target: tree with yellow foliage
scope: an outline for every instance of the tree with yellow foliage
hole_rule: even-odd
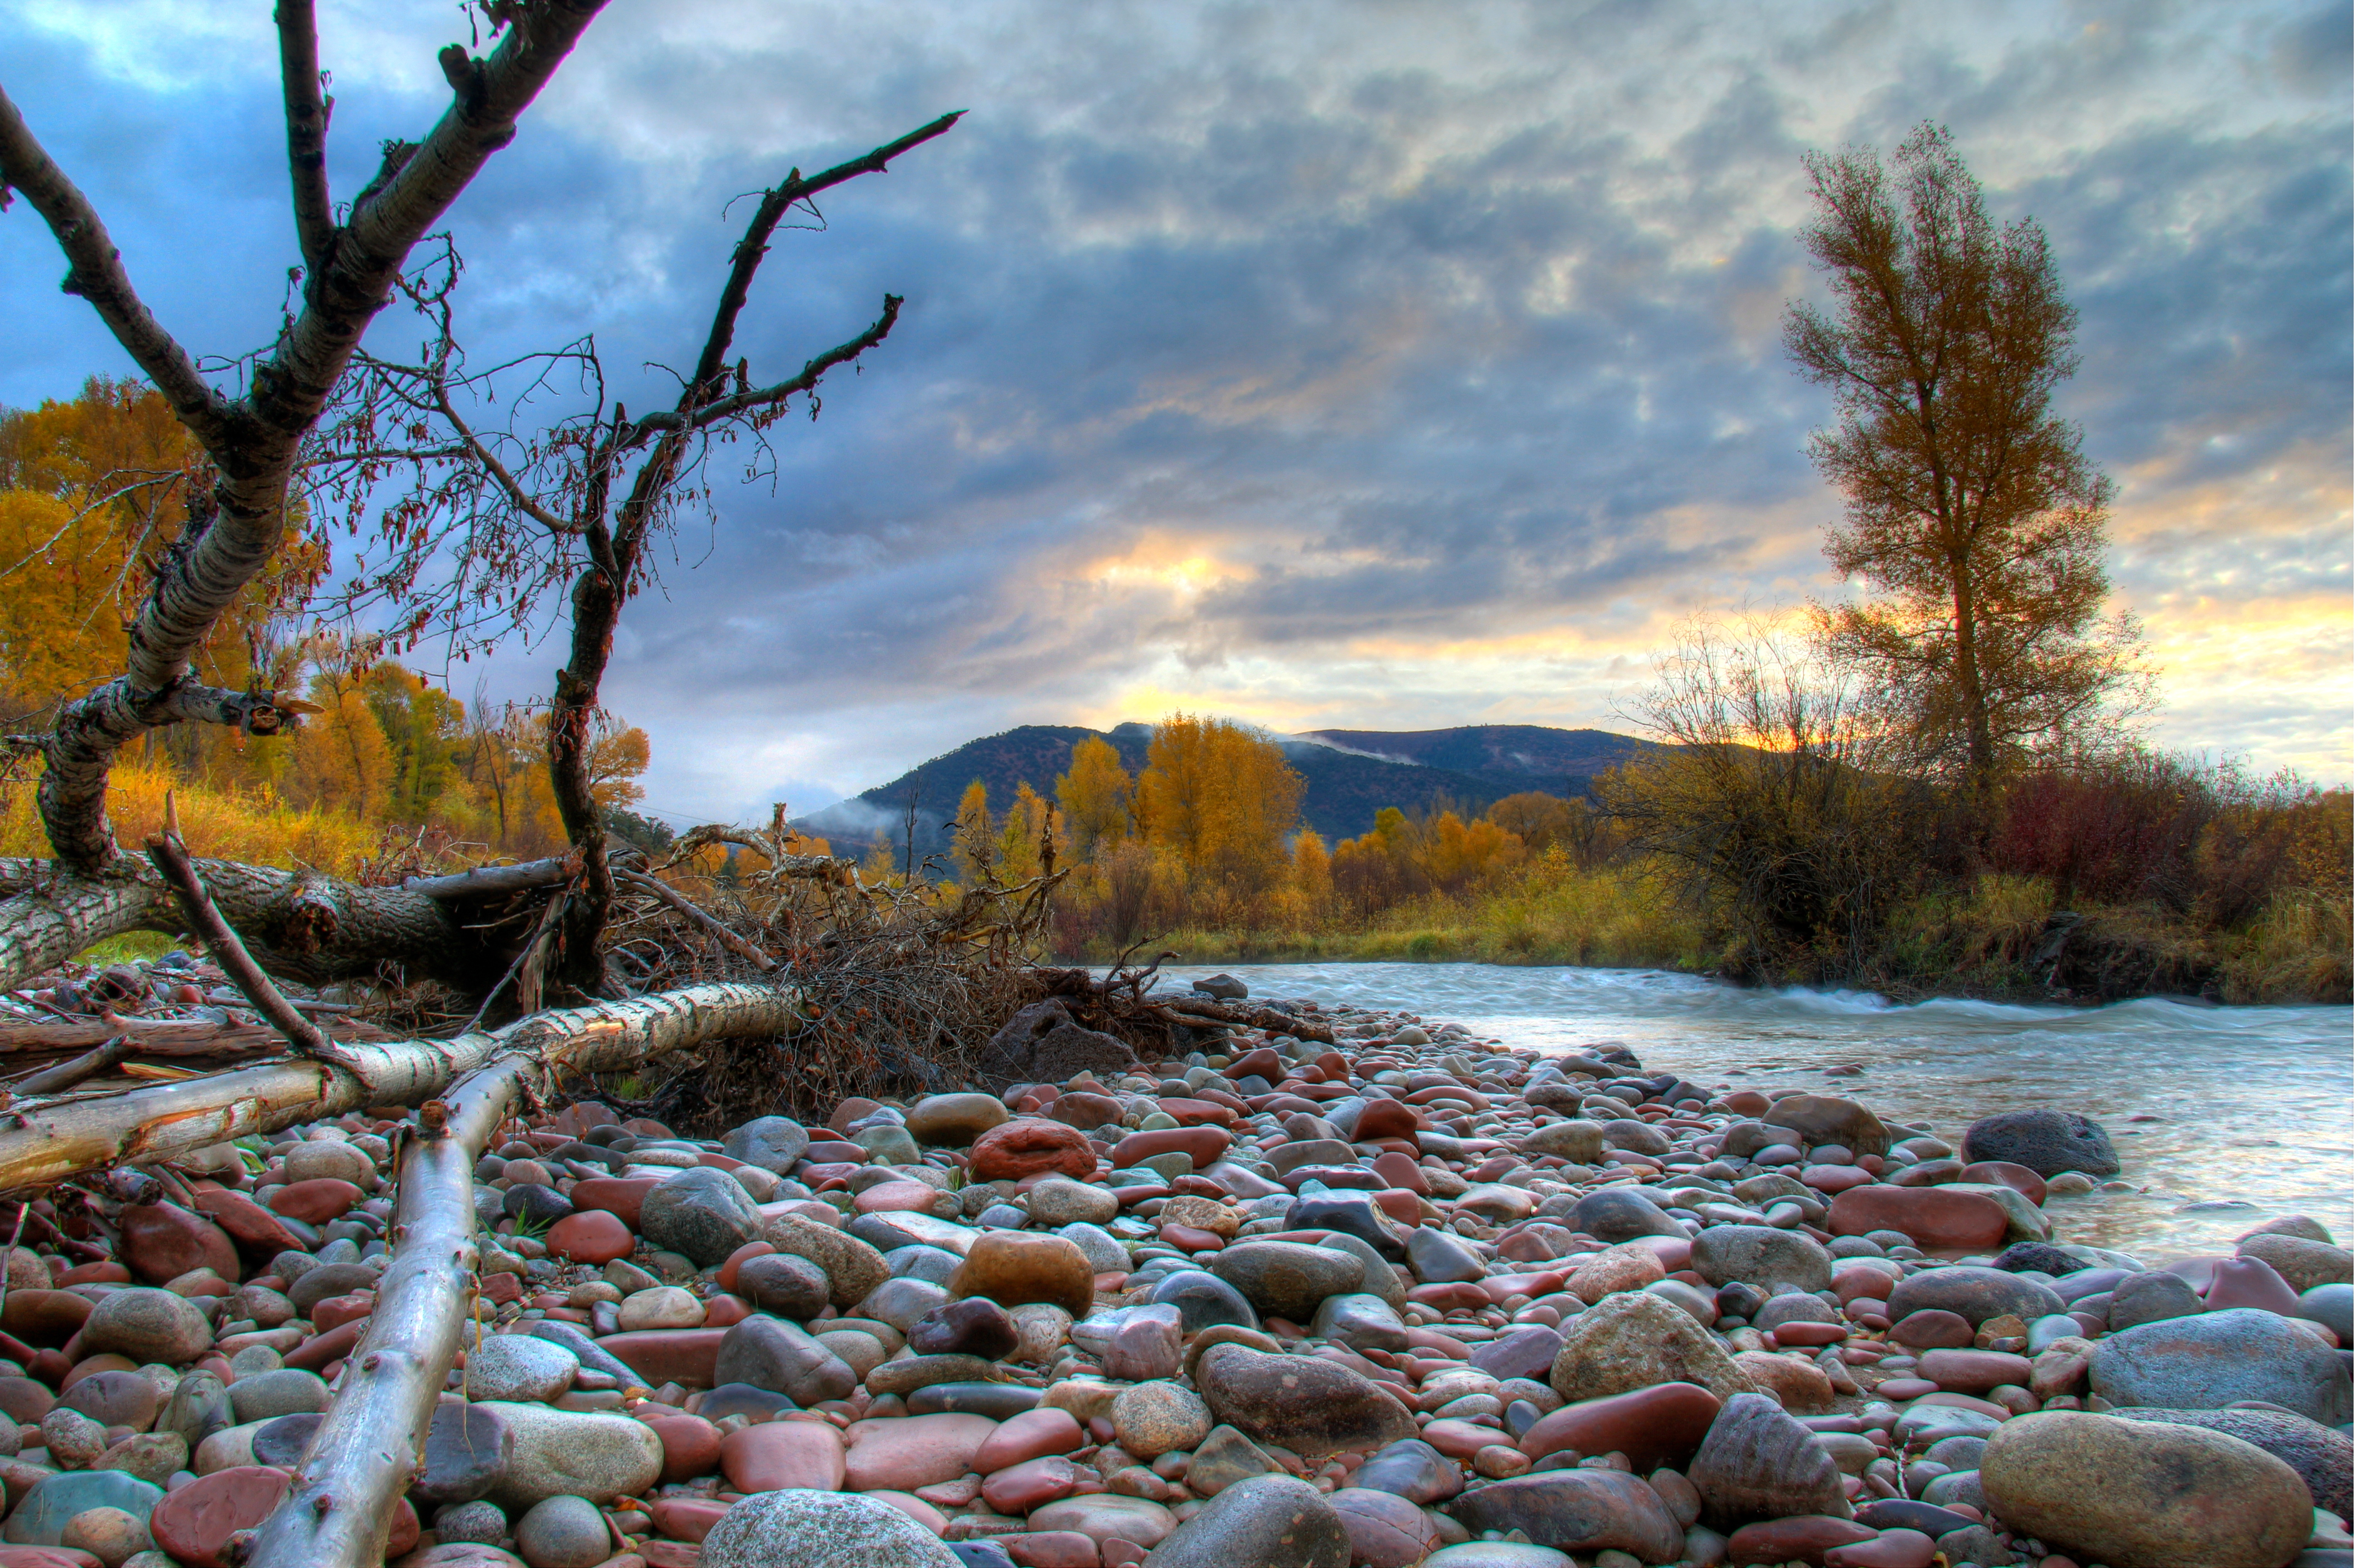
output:
[[[1089,736],[1074,744],[1070,769],[1056,779],[1055,794],[1069,837],[1072,853],[1082,861],[1095,863],[1104,852],[1128,839],[1132,826],[1131,807],[1135,783],[1121,763],[1118,750],[1101,736]]]
[[[1296,822],[1304,782],[1276,745],[1262,733],[1234,722],[1178,713],[1155,727],[1148,753],[1148,766],[1136,786],[1137,817],[1150,843],[1173,855],[1193,876],[1215,883],[1232,895],[1249,898],[1277,885],[1290,869],[1286,841]]]
[[[950,827],[954,836],[952,858],[966,885],[978,885],[988,882],[995,873],[999,848],[984,781],[976,778],[964,791]]]
[[[1001,879],[1009,885],[1017,885],[1049,871],[1055,864],[1066,863],[1068,853],[1054,806],[1038,794],[1026,780],[1017,783],[1015,798],[996,837],[996,859]]]
[[[1331,860],[1323,838],[1312,828],[1303,828],[1293,840],[1291,872],[1292,885],[1298,896],[1304,917],[1312,923],[1320,921],[1330,908],[1333,895]]]

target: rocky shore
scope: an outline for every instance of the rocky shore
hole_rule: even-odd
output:
[[[1540,1058],[1404,1014],[1273,1001],[1330,1044],[1239,1030],[1151,1065],[1044,1004],[1011,1022],[982,1061],[1009,1087],[837,1106],[822,1127],[769,1116],[705,1141],[587,1102],[523,1123],[475,1171],[482,1242],[476,1317],[387,1547],[408,1568],[1620,1568],[1672,1563],[1887,1568],[2348,1568],[2354,1260],[2314,1221],[2274,1220],[2221,1256],[2148,1260],[2065,1242],[2063,1199],[2118,1170],[2101,1128],[2056,1108],[1938,1128],[1894,1125],[1850,1099],[1690,1081],[1615,1048]],[[177,1171],[117,1171],[101,1198],[69,1189],[18,1212],[0,1309],[0,1568],[228,1568],[277,1503],[372,1322],[399,1121],[351,1117],[216,1150]]]

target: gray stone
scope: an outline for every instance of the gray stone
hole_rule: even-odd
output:
[[[2253,1308],[2233,1308],[2147,1324],[2111,1335],[2095,1344],[2088,1370],[2093,1391],[2115,1405],[2211,1410],[2241,1401],[2262,1400],[2331,1426],[2347,1422],[2349,1412],[2349,1380],[2344,1358],[2274,1313]]]
[[[201,1310],[190,1299],[160,1288],[129,1287],[114,1290],[98,1301],[82,1326],[79,1339],[83,1355],[111,1351],[122,1354],[138,1363],[186,1364],[212,1344],[212,1328]]]
[[[1567,1220],[1572,1228],[1613,1245],[1649,1235],[1683,1236],[1683,1230],[1656,1204],[1637,1192],[1606,1189],[1580,1197]]]
[[[1097,1273],[1127,1272],[1130,1262],[1129,1252],[1120,1243],[1098,1225],[1083,1222],[1062,1226],[1055,1233],[1071,1241],[1087,1259],[1091,1268]]]
[[[184,1374],[155,1421],[154,1431],[176,1433],[194,1449],[207,1437],[236,1423],[228,1393],[217,1377],[209,1372],[195,1371]]]
[[[414,1495],[427,1503],[457,1504],[486,1496],[514,1460],[515,1430],[496,1414],[514,1405],[482,1404],[441,1404],[435,1408],[429,1427],[422,1468],[411,1486]],[[281,1426],[315,1418],[299,1416],[282,1418],[255,1436],[257,1459],[264,1436]],[[310,1435],[304,1431],[300,1440],[306,1445]]]
[[[465,1542],[493,1546],[508,1536],[508,1520],[504,1511],[486,1499],[446,1506],[433,1515],[432,1524],[438,1539],[443,1542]]]
[[[2001,1160],[2021,1165],[2047,1178],[2071,1170],[2099,1177],[2115,1174],[2122,1169],[2108,1135],[2100,1125],[2078,1114],[2044,1108],[1999,1113],[1975,1120],[1963,1135],[1961,1154],[1966,1162]]]
[[[1512,1478],[1464,1493],[1446,1511],[1473,1531],[1518,1531],[1536,1545],[1581,1552],[1624,1552],[1646,1563],[1669,1563],[1681,1553],[1683,1535],[1659,1494],[1639,1478],[1613,1468],[1564,1468]]]
[[[470,1399],[500,1402],[546,1402],[557,1398],[570,1388],[580,1365],[578,1356],[559,1343],[527,1334],[493,1334],[468,1351],[463,1387]]]
[[[960,1558],[928,1531],[889,1504],[854,1493],[791,1489],[754,1494],[729,1508],[701,1544],[703,1568],[960,1568]]]
[[[1845,1517],[1849,1511],[1837,1464],[1819,1438],[1766,1394],[1737,1394],[1724,1403],[1686,1473],[1702,1500],[1704,1520],[1714,1529],[1728,1530],[1752,1520],[1820,1514]]]
[[[859,1382],[850,1366],[797,1324],[758,1313],[729,1328],[721,1341],[715,1367],[714,1383],[743,1383],[785,1395],[804,1406],[849,1395]]]
[[[2146,1407],[2121,1407],[2113,1414],[2123,1419],[2196,1427],[2220,1432],[2253,1445],[2290,1466],[2304,1479],[2317,1505],[2344,1519],[2354,1513],[2354,1438],[2344,1432],[2284,1411],[2258,1409],[2184,1410]]]
[[[1384,1264],[1399,1264],[1408,1261],[1407,1248],[1385,1217],[1377,1213],[1370,1199],[1362,1193],[1329,1192],[1295,1199],[1285,1217],[1287,1230],[1325,1230],[1352,1238],[1373,1250]]]
[[[683,1171],[646,1194],[638,1230],[652,1245],[678,1253],[705,1268],[720,1263],[738,1248],[761,1236],[761,1214],[741,1185],[722,1171],[700,1167]]]
[[[1419,1282],[1426,1284],[1474,1281],[1486,1277],[1485,1262],[1458,1238],[1435,1227],[1419,1227],[1409,1235],[1406,1243],[1407,1261]]]
[[[1196,1269],[1185,1268],[1170,1273],[1152,1285],[1145,1297],[1146,1303],[1175,1305],[1180,1310],[1183,1330],[1190,1335],[1213,1326],[1229,1325],[1256,1330],[1259,1326],[1258,1315],[1242,1293],[1216,1276]]]
[[[238,1424],[258,1423],[288,1414],[324,1412],[332,1403],[332,1395],[323,1379],[313,1372],[283,1368],[239,1380],[228,1390]]]
[[[1787,1285],[1808,1293],[1830,1287],[1834,1262],[1822,1245],[1803,1234],[1769,1226],[1737,1224],[1705,1226],[1693,1240],[1691,1266],[1711,1285],[1720,1287],[1737,1280],[1756,1286],[1769,1294]]]
[[[1394,1443],[1377,1452],[1356,1472],[1352,1484],[1358,1488],[1387,1491],[1423,1507],[1456,1497],[1463,1489],[1463,1471],[1424,1439],[1411,1438]]]
[[[1203,1353],[1193,1367],[1194,1381],[1214,1418],[1260,1442],[1271,1442],[1311,1459],[1339,1451],[1362,1450],[1414,1436],[1417,1429],[1407,1409],[1378,1384],[1335,1362],[1308,1357],[1266,1353],[1238,1344],[1219,1344]]]
[[[280,1417],[252,1428],[248,1440],[251,1462],[292,1468],[299,1460],[323,1418],[323,1414],[307,1413]]]
[[[1186,1486],[1197,1496],[1207,1497],[1250,1477],[1282,1473],[1280,1467],[1246,1436],[1231,1426],[1220,1425],[1214,1427],[1193,1451],[1185,1474]]]
[[[477,1403],[472,1408],[486,1411],[513,1431],[514,1447],[489,1491],[494,1499],[510,1508],[527,1508],[549,1497],[569,1495],[602,1505],[642,1492],[661,1476],[663,1446],[652,1428],[631,1417],[557,1410],[546,1405],[525,1403]]]
[[[164,1496],[164,1489],[123,1471],[109,1469],[58,1473],[37,1481],[9,1514],[0,1531],[0,1541],[17,1545],[58,1546],[63,1527],[76,1515],[93,1508],[118,1508],[143,1522]]]
[[[380,1278],[379,1272],[355,1261],[337,1263],[323,1262],[290,1283],[286,1295],[299,1315],[308,1318],[320,1300],[366,1288],[375,1288]]]
[[[722,1152],[737,1160],[782,1176],[788,1175],[808,1148],[811,1137],[801,1125],[786,1118],[771,1116],[758,1118],[732,1130],[722,1142]]]
[[[578,1496],[550,1496],[531,1506],[514,1525],[515,1552],[532,1568],[592,1568],[611,1555],[610,1534],[597,1506]]]
[[[2205,1304],[2196,1289],[2182,1277],[2165,1270],[2150,1270],[2128,1276],[2115,1286],[2106,1312],[2107,1326],[2114,1331],[2121,1331],[2145,1324],[2196,1315],[2205,1311]]]
[[[1537,1128],[1520,1142],[1521,1150],[1532,1154],[1550,1155],[1577,1163],[1593,1164],[1601,1160],[1605,1143],[1603,1125],[1589,1120],[1575,1119],[1552,1123]]]
[[[963,1260],[959,1255],[939,1247],[918,1244],[896,1247],[882,1255],[893,1278],[908,1278],[945,1287]]]
[[[1957,1313],[1976,1327],[1991,1318],[2009,1314],[2027,1321],[2066,1309],[2066,1304],[2048,1287],[2012,1274],[1980,1266],[1953,1266],[1925,1269],[1899,1282],[1887,1298],[1891,1321],[1901,1321],[1914,1311],[1938,1308]]]
[[[1397,1314],[1379,1297],[1363,1292],[1330,1297],[1320,1304],[1310,1329],[1312,1334],[1358,1351],[1371,1349],[1397,1353],[1407,1349],[1406,1329]]]
[[[1351,1538],[1340,1517],[1313,1485],[1287,1475],[1267,1475],[1243,1479],[1223,1489],[1152,1550],[1152,1568],[1349,1568],[1352,1559]]]
[[[1078,1222],[1104,1225],[1119,1217],[1119,1201],[1108,1189],[1059,1176],[1040,1181],[1032,1188],[1026,1198],[1028,1218],[1034,1225],[1053,1229]]]
[[[1214,1254],[1210,1272],[1236,1287],[1259,1311],[1305,1323],[1325,1298],[1355,1290],[1363,1283],[1363,1265],[1354,1256],[1336,1250],[1296,1243],[1243,1242]]]
[[[1564,1341],[1561,1332],[1538,1323],[1512,1330],[1499,1338],[1474,1348],[1468,1363],[1474,1369],[1501,1380],[1519,1378],[1545,1382]]]

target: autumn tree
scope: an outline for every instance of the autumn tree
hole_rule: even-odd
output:
[[[1891,168],[1872,148],[1807,156],[1816,217],[1798,236],[1832,294],[1829,311],[1794,302],[1785,319],[1785,344],[1803,376],[1833,391],[1838,422],[1809,440],[1817,469],[1846,495],[1845,520],[1829,532],[1825,553],[1843,577],[1860,579],[1876,597],[1819,610],[1819,634],[1833,656],[1865,672],[1903,713],[1922,761],[1957,775],[1982,800],[2013,759],[2055,740],[2111,698],[2135,694],[2137,630],[2129,616],[2103,617],[2108,584],[2102,560],[2111,482],[2084,454],[2081,431],[2052,410],[2053,393],[2076,368],[2076,319],[2042,228],[2025,217],[1999,228],[1946,129],[1925,124],[1901,144]]]
[[[966,885],[978,885],[990,880],[995,873],[1000,847],[984,780],[974,779],[964,792],[949,826],[954,837],[952,859]]]
[[[1070,769],[1056,779],[1055,795],[1075,856],[1091,863],[1109,848],[1128,838],[1131,826],[1131,800],[1135,785],[1114,747],[1100,736],[1089,736],[1074,744]]]
[[[1261,733],[1241,724],[1179,713],[1155,726],[1144,771],[1136,785],[1136,815],[1150,843],[1169,853],[1196,876],[1209,878],[1246,897],[1275,885],[1288,868],[1286,840],[1297,820],[1304,782],[1277,746]]]

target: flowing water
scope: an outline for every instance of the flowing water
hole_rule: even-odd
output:
[[[1702,1085],[1840,1094],[1956,1143],[1971,1119],[1998,1111],[2045,1107],[2085,1113],[2109,1131],[2133,1190],[2052,1200],[2056,1238],[2134,1250],[2151,1261],[2228,1246],[2232,1237],[2272,1215],[2301,1212],[2322,1221],[2344,1245],[2354,1230],[2354,1026],[2345,1007],[2213,1007],[2150,998],[2087,1010],[1942,1000],[1900,1006],[1864,993],[1744,990],[1667,972],[1446,963],[1321,963],[1228,966],[1257,998],[1299,998],[1410,1012],[1432,1024],[1454,1022],[1508,1046],[1553,1053],[1614,1041],[1632,1048],[1650,1070],[1672,1070]]]

